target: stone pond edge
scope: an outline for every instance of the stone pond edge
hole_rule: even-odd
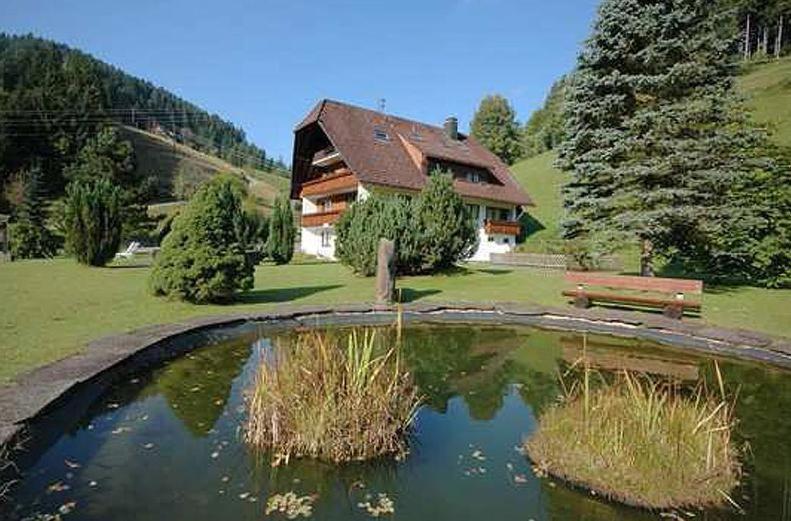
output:
[[[15,382],[0,388],[0,446],[24,438],[25,424],[38,416],[53,411],[59,403],[89,386],[106,387],[122,376],[124,367],[134,359],[148,363],[174,355],[169,351],[168,342],[207,329],[240,325],[252,321],[278,327],[391,323],[395,320],[396,308],[376,306],[371,304],[282,307],[275,310],[199,317],[176,323],[148,326],[130,332],[108,336],[90,342],[82,352],[35,369],[17,378]],[[791,369],[791,340],[752,331],[715,327],[696,320],[673,320],[654,314],[604,309],[551,308],[542,306],[511,303],[432,303],[409,303],[402,307],[404,322],[439,322],[538,326],[549,329],[607,334],[653,341],[698,353],[738,358]]]

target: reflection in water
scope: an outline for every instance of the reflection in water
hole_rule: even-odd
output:
[[[339,466],[302,459],[284,467],[270,468],[267,459],[251,453],[241,441],[239,429],[244,419],[244,391],[270,343],[250,326],[224,342],[210,337],[211,345],[127,379],[99,399],[64,433],[52,432],[55,442],[23,466],[24,475],[7,504],[0,506],[0,518],[14,520],[55,513],[65,505],[74,507],[64,520],[261,520],[267,497],[292,490],[299,495],[317,494],[313,519],[368,519],[358,505],[382,492],[395,501],[394,519],[435,521],[479,518],[554,520],[582,519],[600,521],[657,519],[656,515],[603,502],[557,483],[533,477],[528,462],[514,448],[534,429],[535,417],[560,395],[557,375],[582,355],[581,336],[521,328],[498,327],[418,326],[404,331],[404,357],[427,400],[418,415],[411,453],[403,463],[385,460]],[[739,388],[737,407],[739,438],[749,444],[748,479],[736,497],[747,510],[744,516],[728,511],[696,512],[696,519],[721,520],[791,519],[791,442],[791,380],[788,373],[743,363],[720,363],[731,392]],[[714,382],[709,361],[630,340],[589,336],[585,351],[590,363],[601,370],[635,369],[690,382],[699,378]]]

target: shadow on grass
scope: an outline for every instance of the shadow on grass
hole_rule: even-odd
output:
[[[397,296],[400,291],[400,303],[406,303],[413,302],[422,298],[433,295],[441,293],[441,290],[435,289],[426,289],[398,288],[396,291]]]
[[[237,298],[236,302],[245,304],[258,303],[288,302],[304,298],[320,292],[326,291],[343,287],[342,285],[337,284],[335,285],[309,286],[256,290],[245,292]]]
[[[502,275],[512,273],[512,270],[508,269],[487,268],[481,269],[474,270],[481,273],[485,273],[491,275]]]
[[[150,262],[134,262],[136,263],[115,264],[107,265],[106,268],[111,269],[135,269],[150,268],[153,264]]]

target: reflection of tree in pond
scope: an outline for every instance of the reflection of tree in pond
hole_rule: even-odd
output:
[[[201,348],[183,356],[154,371],[152,383],[142,391],[143,396],[161,394],[167,401],[174,413],[192,433],[198,436],[206,436],[221,414],[229,397],[233,381],[240,373],[250,354],[250,347],[253,337],[246,335],[235,339]]]
[[[546,407],[556,402],[561,394],[561,389],[557,374],[540,371],[525,367],[519,367],[518,374],[521,382],[525,382],[519,387],[519,394],[523,401],[532,408],[536,416],[540,415]]]
[[[541,493],[546,499],[541,502],[547,506],[547,520],[556,521],[564,521],[572,519],[577,519],[587,521],[619,521],[624,518],[625,508],[613,503],[603,502],[584,491],[572,488],[549,479],[541,479]],[[629,521],[649,521],[660,519],[657,514],[649,511],[629,508]]]
[[[786,516],[791,516],[791,413],[791,374],[785,371],[741,363],[722,363],[721,367],[728,395],[733,396],[738,394],[735,410],[737,421],[736,432],[740,439],[750,444],[745,461],[749,473],[743,493],[747,495],[750,513],[757,519],[777,519],[780,508],[785,508]],[[708,385],[717,386],[712,364],[705,364],[703,368],[704,376]]]
[[[405,357],[428,406],[440,412],[446,411],[448,400],[456,394],[462,394],[469,407],[471,414],[475,419],[490,419],[501,406],[503,397],[510,382],[511,371],[507,356],[520,344],[520,336],[515,329],[485,329],[465,327],[438,327],[426,328],[416,327],[407,330],[404,339]]]

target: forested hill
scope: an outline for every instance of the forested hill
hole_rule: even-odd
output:
[[[0,33],[0,184],[15,172],[34,166],[42,171],[49,190],[56,193],[63,189],[62,171],[100,127],[110,123],[120,123],[162,135],[196,149],[224,159],[233,165],[270,169],[278,165],[267,158],[264,151],[248,141],[243,130],[160,87],[126,73],[85,53],[61,44],[31,36],[16,36]]]

